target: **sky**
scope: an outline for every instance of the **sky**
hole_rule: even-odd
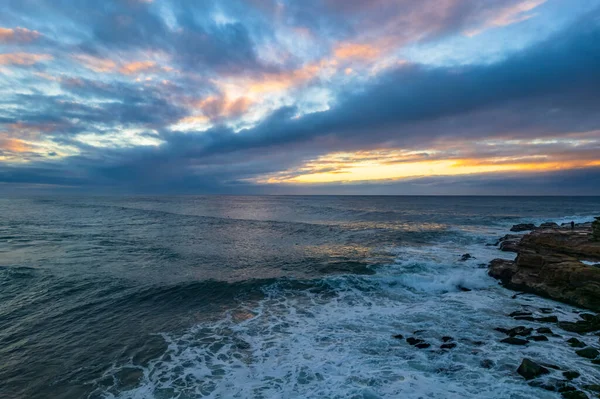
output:
[[[0,193],[29,192],[160,194],[317,194],[472,195],[600,195],[600,0],[117,0],[0,0]]]

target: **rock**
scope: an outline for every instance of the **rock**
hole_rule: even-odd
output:
[[[551,329],[546,327],[540,327],[535,331],[541,334],[548,334],[552,335],[553,333]]]
[[[537,342],[544,341],[548,341],[548,339],[547,337],[543,335],[538,335],[540,336],[533,336],[529,337],[529,339]]]
[[[519,326],[513,328],[509,330],[507,330],[507,334],[511,337],[518,336],[527,336],[531,334],[533,330],[533,328],[527,328],[524,326]]]
[[[542,223],[538,228],[539,229],[557,229],[561,227],[556,223],[552,222],[544,222],[546,223]]]
[[[571,338],[568,340],[567,341],[571,347],[582,348],[586,347],[587,345],[583,342],[579,340],[576,338]]]
[[[423,349],[429,348],[431,345],[428,343],[422,342],[424,343],[419,343],[415,345],[416,348]]]
[[[410,337],[406,339],[406,340],[409,345],[414,345],[412,346],[422,343],[424,343],[424,340],[412,337]]]
[[[600,353],[597,349],[590,347],[586,347],[588,348],[581,349],[577,351],[576,350],[576,354],[582,357],[590,359],[594,359],[597,358]]]
[[[534,317],[530,316],[519,316],[515,317],[515,320],[534,321],[537,320]]]
[[[515,311],[508,315],[511,317],[524,316],[531,316],[532,314],[531,312],[523,311]]]
[[[597,317],[590,321],[580,320],[576,322],[559,322],[558,326],[563,329],[570,332],[575,332],[580,334],[594,332],[600,330],[600,319]]]
[[[501,259],[494,260],[490,263],[488,272],[490,276],[500,280],[506,288],[535,294],[600,312],[600,268],[583,264],[579,259],[600,259],[600,242],[590,241],[591,229],[539,229],[523,236],[517,246],[518,255],[515,261],[509,261]],[[547,318],[548,322],[555,322],[553,318]]]
[[[593,222],[591,226],[592,230],[592,239],[595,241],[600,241],[600,217],[595,217],[595,221]]]
[[[557,316],[547,316],[549,317],[544,317],[536,318],[535,321],[541,322],[545,322],[554,323],[558,322],[558,320]]]
[[[470,259],[474,259],[475,258],[471,255],[467,253],[465,254],[463,254],[461,258],[461,261],[466,261]]]
[[[540,310],[541,312],[546,314],[554,312],[552,308],[540,308]]]
[[[508,335],[509,329],[504,328],[500,327],[498,327],[493,330],[495,330],[505,334]]]
[[[581,318],[585,321],[592,322],[597,316],[593,314],[587,313],[582,313],[578,315]]]
[[[583,388],[594,392],[600,392],[600,385],[596,384],[591,384],[589,385],[584,385]]]
[[[529,343],[529,341],[524,339],[514,337],[510,337],[499,341],[502,343],[504,343],[512,345],[525,345]]]
[[[445,343],[447,344],[443,344],[439,347],[442,349],[452,349],[456,347],[458,345],[455,343]]]
[[[580,373],[579,373],[575,371],[565,371],[564,373],[563,371],[563,376],[569,380],[572,380],[577,378],[580,377]]]
[[[398,335],[394,335],[393,338],[398,339],[400,340],[404,338],[402,334],[396,334]]]
[[[548,369],[544,367],[529,359],[525,358],[517,370],[517,372],[527,380],[530,380],[545,374],[549,373]]]
[[[126,367],[117,372],[115,376],[119,382],[120,387],[127,390],[131,389],[135,387],[139,384],[143,377],[143,372],[141,369],[135,368]]]
[[[589,399],[589,397],[584,392],[578,391],[571,391],[569,392],[564,392],[561,394],[563,398],[568,399]]]
[[[459,285],[458,288],[459,290],[464,292],[468,292],[472,291],[472,290],[463,286]]]
[[[495,366],[495,362],[489,359],[483,359],[482,361],[481,359],[480,365],[481,367],[486,369],[490,369]]]
[[[522,237],[521,235],[514,235],[508,234],[501,238],[500,238],[496,244],[497,246],[499,243],[499,250],[506,252],[518,252],[518,245]]]
[[[530,223],[525,223],[523,224],[517,224],[512,226],[510,230],[510,231],[515,232],[520,232],[533,230],[537,227],[534,224]]]
[[[447,342],[455,340],[453,339],[455,338],[448,336],[443,336],[442,339],[443,342]]]

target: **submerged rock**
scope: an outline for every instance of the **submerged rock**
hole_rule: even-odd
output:
[[[504,343],[512,345],[525,345],[529,343],[529,341],[528,340],[514,337],[510,337],[499,341],[502,343]]]
[[[552,335],[553,333],[551,329],[546,327],[540,327],[535,331],[541,334],[548,334]]]
[[[416,348],[423,349],[429,348],[431,345],[431,344],[423,342],[424,343],[419,343],[415,345]]]
[[[548,341],[548,338],[546,336],[542,335],[537,335],[539,336],[533,336],[529,337],[529,339],[537,342],[544,341]]]
[[[571,338],[568,340],[567,341],[571,347],[582,348],[586,347],[587,345],[583,342],[579,340],[576,338]]]
[[[517,372],[527,380],[530,380],[545,374],[549,373],[548,369],[529,359],[525,358],[517,370]]]
[[[583,392],[575,390],[576,391],[565,392],[561,394],[563,398],[568,399],[589,399],[588,395]]]
[[[590,359],[594,359],[598,357],[600,353],[597,349],[590,347],[589,347],[576,351],[576,354],[582,357]]]
[[[443,344],[439,347],[442,349],[452,349],[456,347],[458,345],[455,343],[445,343],[447,344]]]
[[[402,334],[397,334],[393,336],[393,338],[401,340],[404,338]]]
[[[461,258],[461,261],[466,261],[470,259],[474,259],[475,258],[471,255],[467,253],[465,254],[463,254]]]
[[[412,346],[422,343],[424,343],[424,340],[412,337],[410,337],[406,339],[406,342],[410,345],[414,345]]]
[[[572,380],[577,378],[580,377],[580,373],[575,371],[565,371],[564,373],[563,371],[563,376],[569,380]]]

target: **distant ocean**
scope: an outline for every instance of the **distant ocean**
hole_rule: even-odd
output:
[[[585,222],[600,214],[600,198],[463,197],[311,197],[159,196],[155,197],[37,197],[0,199],[0,398],[445,398],[560,398],[559,394],[531,387],[514,371],[523,357],[530,356],[579,371],[588,383],[600,383],[597,369],[565,346],[543,341],[527,348],[504,345],[495,327],[515,326],[508,314],[524,305],[556,308],[555,314],[566,320],[576,317],[572,307],[529,295],[515,297],[487,275],[486,264],[495,257],[513,258],[491,245],[514,224],[524,222]],[[433,346],[419,350],[394,337],[417,334]],[[458,347],[447,351],[438,350],[443,336],[452,336]],[[472,258],[460,260],[467,252]]]

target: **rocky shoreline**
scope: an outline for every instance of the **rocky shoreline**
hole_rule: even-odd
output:
[[[600,217],[593,223],[558,225],[554,223],[545,223],[537,227],[533,225],[514,225],[511,232],[532,231],[524,235],[507,234],[496,243],[500,250],[517,253],[516,260],[494,259],[489,266],[489,275],[499,280],[503,286],[510,289],[538,295],[594,311],[600,311]],[[565,338],[548,327],[528,327],[521,325],[510,328],[499,328],[495,329],[507,337],[499,341],[509,345],[527,345],[535,342],[553,340],[563,341],[573,349],[577,355],[595,365],[600,365],[600,353],[598,349],[600,330],[600,315],[589,313],[579,313],[579,321],[561,321],[552,314],[552,309],[537,309],[535,315],[531,310],[517,311],[509,315],[515,319],[536,324],[554,324],[556,328],[581,337]],[[569,399],[600,397],[600,385],[578,384],[579,372],[564,370],[558,365],[547,364],[525,357],[516,371],[533,386],[561,393],[562,397]]]
[[[533,230],[526,235],[507,235],[499,240],[497,244],[502,251],[517,252],[516,260],[494,259],[489,266],[489,275],[500,280],[503,286],[510,289],[535,294],[566,303],[595,311],[600,311],[600,242],[597,238],[600,221],[600,217],[596,222],[573,225],[559,226],[553,223],[545,223],[538,227],[531,225],[514,225],[511,231]]]

